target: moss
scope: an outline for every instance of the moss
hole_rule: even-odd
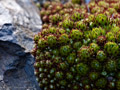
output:
[[[82,47],[78,50],[78,54],[79,58],[85,61],[90,58],[90,51],[89,47],[85,46]]]
[[[81,4],[82,2],[82,0],[72,0],[72,3],[77,4]]]
[[[78,85],[74,85],[72,89],[74,90],[78,90],[79,88],[79,86]]]
[[[52,75],[55,73],[56,69],[54,68],[52,68],[49,73]]]
[[[45,55],[46,58],[51,58],[51,53],[47,51],[46,51],[44,55]]]
[[[72,80],[73,79],[73,75],[72,74],[68,72],[67,74],[66,72],[66,77],[68,80]]]
[[[90,36],[94,39],[98,38],[100,36],[105,35],[105,30],[104,30],[101,28],[93,28],[91,32],[91,33],[92,36]]]
[[[66,59],[69,64],[73,64],[75,62],[76,54],[75,53],[71,53]]]
[[[97,25],[104,25],[109,24],[109,21],[106,15],[102,14],[98,14],[96,17],[96,21]]]
[[[98,5],[102,7],[108,8],[109,6],[109,4],[108,3],[104,1],[100,1],[99,3],[98,1]]]
[[[62,24],[63,28],[67,28],[65,29],[70,28],[70,29],[73,28],[73,22],[71,20],[67,19],[65,19]]]
[[[56,36],[52,35],[50,35],[46,37],[47,39],[47,44],[51,46],[55,45],[57,41],[57,40]]]
[[[111,72],[116,71],[117,67],[116,62],[115,60],[109,60],[106,65],[106,70]]]
[[[52,52],[53,55],[58,56],[59,54],[59,50],[58,49],[54,49]]]
[[[101,48],[95,43],[91,43],[90,45],[90,49],[95,53]]]
[[[118,31],[116,37],[117,42],[120,42],[120,31]]]
[[[65,80],[61,80],[60,82],[59,80],[59,84],[63,86],[66,86],[67,82]]]
[[[63,78],[63,73],[61,72],[56,72],[55,75],[56,78],[61,79]]]
[[[70,34],[71,38],[74,40],[78,40],[82,39],[83,33],[81,31],[77,30],[72,30]]]
[[[34,37],[34,41],[37,42],[38,42],[39,38],[40,38],[39,35],[35,35]]]
[[[74,13],[71,17],[72,20],[77,21],[82,19],[84,17],[80,15],[82,14],[78,12],[74,12]]]
[[[82,45],[83,44],[79,41],[77,42],[75,42],[73,46],[76,50],[80,48]]]
[[[91,67],[96,70],[101,70],[102,67],[100,62],[96,60],[93,60],[91,63]]]
[[[68,67],[66,63],[60,63],[59,68],[63,70],[67,69]]]
[[[62,17],[58,14],[53,15],[49,16],[50,22],[54,24],[55,24],[62,20]]]
[[[110,41],[114,41],[115,43],[115,38],[116,40],[114,33],[110,32],[109,31],[106,35],[107,40]]]
[[[97,39],[97,43],[101,45],[103,45],[105,43],[106,39],[106,37],[104,36],[99,36]]]
[[[90,72],[89,77],[90,79],[94,81],[94,80],[98,79],[99,73],[95,72]]]
[[[107,58],[104,52],[105,51],[98,51],[96,57],[98,60],[102,62],[105,61],[106,57]]]
[[[75,22],[77,23],[75,24],[77,29],[84,30],[86,30],[86,26],[84,22],[80,21],[77,21],[79,22]]]
[[[104,46],[104,50],[109,54],[113,56],[116,56],[119,52],[119,46],[114,42],[107,42]]]
[[[120,90],[120,81],[119,79],[116,83],[116,86],[117,90]]]
[[[115,83],[114,82],[110,82],[108,85],[109,88],[113,89],[115,87]]]
[[[90,90],[91,88],[91,86],[89,85],[85,85],[85,87],[83,87],[87,90]]]
[[[70,51],[70,46],[68,45],[64,46],[63,45],[60,49],[60,51],[61,55],[65,56],[69,54],[71,50]]]
[[[82,5],[69,3],[63,4],[56,2],[47,2],[43,7],[41,11],[41,17],[43,21],[43,26],[41,32],[34,36],[35,45],[33,50],[32,53],[35,57],[36,60],[34,65],[36,78],[38,82],[40,87],[44,90],[119,90],[120,88],[120,80],[119,82],[120,76],[120,56],[119,52],[120,48],[120,29],[119,0],[114,1],[104,0],[99,0],[98,2],[92,1],[94,2],[91,2],[87,5]]]
[[[44,48],[46,45],[46,40],[44,39],[39,39],[38,44],[39,49],[40,48]]]
[[[106,79],[105,78],[101,78],[96,81],[96,86],[99,88],[105,88],[107,83]]]
[[[79,63],[81,64],[78,64],[76,68],[79,75],[83,76],[87,75],[89,69],[87,65],[83,63]]]
[[[91,13],[94,13],[92,14],[99,12],[101,12],[101,8],[99,6],[95,6],[97,7],[91,9]]]
[[[55,33],[56,35],[57,29],[54,27],[49,27],[49,31],[48,32],[52,34],[54,34]]]
[[[59,42],[62,43],[67,43],[69,40],[69,36],[67,34],[63,34],[59,36]]]
[[[108,10],[110,13],[111,14],[115,13],[117,11],[113,8],[108,8]]]
[[[38,62],[37,61],[34,65],[35,68],[39,68],[40,67],[40,63]]]

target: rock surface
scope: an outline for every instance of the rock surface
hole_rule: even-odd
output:
[[[6,32],[9,34],[13,34],[11,35],[16,36],[16,40],[19,42],[14,42],[20,45],[25,48],[27,49],[25,50],[29,52],[32,49],[33,45],[33,41],[32,39],[34,35],[35,34],[39,32],[42,26],[41,25],[42,23],[40,19],[38,10],[37,9],[33,4],[32,1],[28,0],[1,0],[0,3],[0,27],[1,27],[5,24],[12,24],[15,29],[13,30],[15,31],[11,30],[11,32]],[[1,36],[0,39],[1,41],[1,37],[3,41],[7,41],[8,38],[5,38],[6,36],[2,37]]]
[[[38,33],[40,30],[42,26],[41,24],[42,24],[41,20],[39,16],[39,13],[37,9],[31,0],[0,0],[0,41],[0,90],[40,90],[38,84],[35,79],[34,72],[33,63],[34,65],[34,59],[30,52],[33,47],[34,41],[33,43],[33,38],[34,34]]]

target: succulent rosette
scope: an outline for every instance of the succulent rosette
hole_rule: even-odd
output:
[[[44,5],[44,9],[40,12],[42,17],[43,17],[47,15],[47,14],[43,14],[49,11],[42,12],[45,10],[50,10],[50,14],[48,14],[47,18],[44,22],[43,27],[43,29],[34,37],[35,45],[33,52],[32,52],[36,60],[34,65],[35,69],[36,80],[37,80],[41,89],[46,90],[120,90],[120,25],[117,19],[119,18],[118,0],[114,1],[110,0],[101,0],[97,2],[91,2],[86,6],[90,8],[90,12],[89,13],[88,8],[78,5],[70,3],[62,4],[58,4],[50,2],[48,2]],[[116,17],[112,15],[117,12]],[[109,14],[104,13],[105,11],[109,12]],[[95,11],[95,7],[97,6],[96,10]]]

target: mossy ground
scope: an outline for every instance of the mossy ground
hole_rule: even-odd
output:
[[[40,86],[43,90],[120,90],[120,49],[120,21],[119,23],[120,17],[119,10],[120,4],[119,0],[112,1],[112,0],[101,0],[97,2],[91,2],[87,5],[81,5],[69,3],[64,4],[52,2],[47,2],[41,12],[41,16],[44,23],[43,26],[42,31],[37,34],[34,39],[35,41],[35,47],[33,51],[33,55],[34,55],[36,59],[35,65],[35,73]]]

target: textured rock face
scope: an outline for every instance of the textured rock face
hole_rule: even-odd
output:
[[[39,90],[39,88],[36,81],[35,82],[35,77],[33,71],[34,73],[34,68],[32,66],[34,62],[34,58],[29,54],[31,53],[25,53],[23,47],[22,49],[20,45],[19,47],[19,45],[8,42],[0,41],[0,90],[8,89],[13,90],[24,90],[28,89],[32,90],[36,89]]]
[[[33,36],[40,31],[42,22],[39,16],[39,12],[38,11],[34,5],[31,0],[1,0],[0,3],[0,26],[0,90],[28,90],[26,89],[33,90],[40,90],[40,89],[37,82],[36,82],[34,74],[34,69],[33,67],[34,59],[30,53],[30,50],[32,50],[34,42],[33,41]]]
[[[27,51],[30,51],[32,47],[33,43],[33,41],[29,39],[33,38],[34,34],[39,32],[41,27],[41,23],[42,24],[40,19],[38,10],[34,7],[32,2],[29,1],[31,0],[11,0],[13,1],[9,0],[1,0],[0,3],[0,8],[1,12],[0,19],[1,17],[0,24],[1,28],[3,25],[4,24],[11,24],[15,25],[12,27],[16,28],[15,30],[10,33],[11,34],[15,36],[16,36],[16,40],[19,42],[16,42],[22,46],[22,47],[26,48]],[[0,38],[1,40],[1,36]]]

